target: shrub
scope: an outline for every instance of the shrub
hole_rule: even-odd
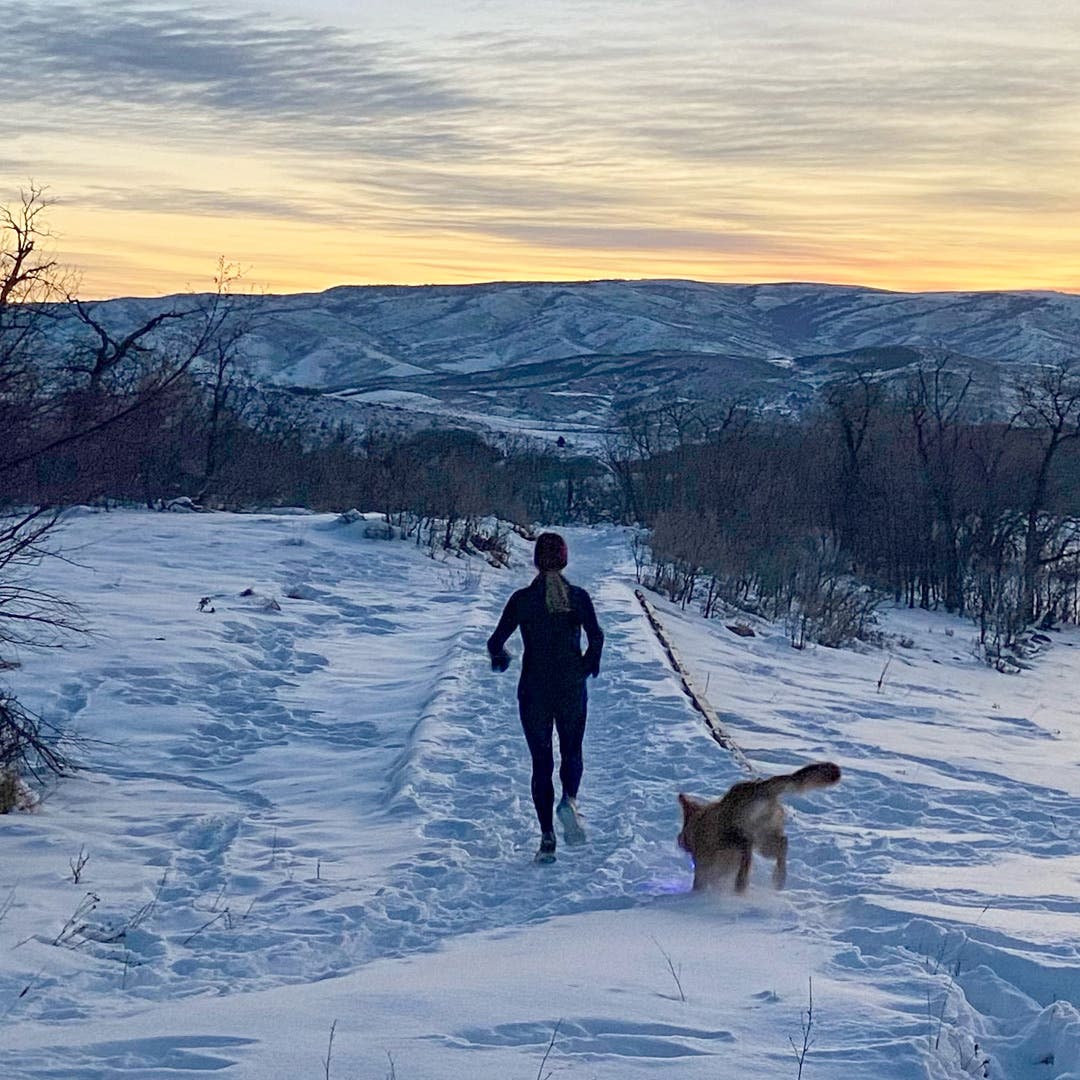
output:
[[[13,696],[0,696],[0,773],[5,777],[4,784],[19,784],[19,777],[29,774],[40,780],[47,773],[62,775],[72,770],[73,764],[61,746],[63,735],[61,731],[24,708]]]

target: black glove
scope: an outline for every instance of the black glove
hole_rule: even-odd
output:
[[[511,657],[504,649],[496,653],[491,653],[491,660],[492,670],[498,672],[505,672],[510,665]]]

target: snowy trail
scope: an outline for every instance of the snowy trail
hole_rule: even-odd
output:
[[[639,614],[631,589],[623,582],[603,583],[624,545],[602,536],[581,538],[575,549],[573,578],[593,591],[607,639],[602,678],[590,681],[590,714],[585,743],[585,774],[580,803],[590,833],[585,849],[560,848],[557,864],[542,868],[529,865],[539,835],[529,795],[529,763],[516,706],[517,661],[504,676],[491,673],[484,645],[512,588],[525,582],[498,581],[489,595],[479,598],[454,645],[445,677],[412,735],[404,760],[395,772],[390,804],[393,813],[419,813],[423,848],[389,869],[394,872],[368,905],[367,918],[378,923],[375,936],[383,948],[410,949],[429,945],[442,936],[532,922],[581,911],[634,906],[657,894],[685,886],[686,862],[674,849],[678,815],[670,776],[691,773],[690,763],[709,748]],[[721,754],[713,754],[717,776],[733,776],[735,772]],[[511,885],[506,882],[508,867],[520,871]],[[520,639],[510,642],[519,663]]]
[[[529,761],[516,713],[517,662],[504,676],[491,673],[483,645],[511,591],[530,578],[525,544],[512,571],[475,574],[459,561],[433,562],[410,545],[364,538],[363,527],[315,517],[121,514],[75,520],[71,529],[93,574],[74,579],[66,564],[50,568],[100,622],[103,636],[25,663],[18,688],[28,705],[92,738],[90,771],[61,785],[38,815],[0,819],[0,1055],[11,1078],[94,1080],[210,1075],[231,1067],[256,1080],[296,1075],[258,1065],[294,1051],[278,1032],[299,1006],[310,1029],[361,1004],[362,1031],[396,1031],[424,1077],[452,1050],[452,1076],[532,1075],[551,1035],[552,1004],[576,972],[558,1059],[575,1074],[637,1078],[672,1057],[685,1077],[784,1077],[808,972],[824,1002],[817,1020],[817,1075],[965,1078],[980,1075],[975,1044],[991,1048],[995,1080],[1073,1080],[1080,1075],[1080,708],[1066,692],[1080,671],[1079,635],[1064,636],[1031,676],[1010,681],[975,665],[945,623],[895,622],[917,644],[894,655],[884,680],[882,652],[794,651],[774,628],[749,641],[657,601],[668,631],[733,736],[763,775],[831,757],[845,768],[841,785],[793,801],[788,891],[775,895],[758,865],[746,899],[689,897],[690,867],[675,846],[678,790],[717,796],[743,774],[689,706],[636,602],[626,539],[614,528],[573,532],[569,576],[592,592],[607,639],[601,679],[591,680],[582,805],[590,842],[543,868],[530,863],[538,832],[529,796]],[[668,948],[687,967],[688,1003],[656,988]],[[383,1075],[369,1037],[355,1047],[356,1075]],[[90,856],[78,882],[68,861],[83,849]]]

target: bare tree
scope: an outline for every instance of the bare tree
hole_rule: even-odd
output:
[[[951,358],[942,352],[930,366],[920,366],[908,382],[907,407],[917,455],[926,489],[937,518],[937,554],[940,564],[946,610],[964,613],[961,565],[958,550],[960,515],[957,504],[958,492],[958,465],[962,441],[965,401],[973,380],[972,373],[958,373],[951,365]]]
[[[1034,376],[1017,382],[1016,389],[1019,406],[1019,422],[1033,435],[1036,450],[1034,464],[1022,507],[1025,524],[1025,538],[1023,559],[1021,613],[1025,622],[1030,623],[1035,619],[1036,581],[1040,569],[1060,561],[1072,551],[1071,534],[1056,544],[1053,539],[1059,534],[1059,523],[1046,515],[1050,499],[1054,465],[1063,447],[1080,435],[1080,374],[1076,358],[1066,358],[1040,368]]]
[[[50,252],[50,237],[45,221],[48,205],[42,187],[31,183],[13,205],[0,205],[0,428],[4,433],[2,455],[18,455],[27,448],[31,433],[40,422],[49,405],[43,374],[37,364],[37,356],[49,318],[49,305],[63,297],[68,277]]]
[[[50,552],[45,542],[57,524],[59,513],[44,507],[0,519],[0,649],[7,647],[44,646],[54,644],[60,634],[78,629],[80,625],[79,612],[75,606],[50,593],[34,588],[30,581],[31,573]]]
[[[89,340],[73,347],[72,354],[63,365],[70,374],[86,376],[85,390],[94,398],[106,389],[131,391],[142,363],[148,363],[155,350],[146,341],[164,324],[186,318],[194,313],[194,308],[159,312],[132,330],[120,336],[111,331],[97,313],[100,304],[85,302],[75,297],[68,297],[68,301],[78,320],[90,333]],[[118,377],[122,374],[126,377],[124,382],[107,387],[109,376]]]
[[[25,376],[29,355],[41,331],[42,305],[62,298],[68,285],[67,275],[49,251],[50,235],[45,222],[48,206],[43,187],[32,183],[21,191],[16,204],[0,206],[0,397],[18,389]]]
[[[57,512],[39,509],[0,519],[0,668],[11,665],[10,650],[18,648],[42,648],[57,644],[63,635],[82,629],[80,613],[74,605],[53,594],[34,587],[30,579],[32,570],[49,554],[45,544],[57,521]],[[29,774],[41,778],[42,770],[60,773],[67,771],[71,763],[64,747],[66,734],[24,708],[10,692],[0,686],[0,786],[9,792],[9,796],[0,800],[0,813],[12,809],[19,801],[15,794],[22,775]]]
[[[193,365],[194,379],[206,394],[205,449],[199,493],[201,499],[211,487],[222,464],[226,435],[231,425],[243,420],[245,411],[255,398],[253,383],[244,367],[242,342],[254,329],[255,318],[254,309],[233,295],[234,287],[242,276],[239,267],[220,258],[215,279],[217,293],[230,298],[228,315],[208,340],[204,349]]]
[[[860,531],[861,517],[866,514],[868,501],[867,458],[870,447],[871,428],[884,409],[882,385],[867,371],[859,369],[850,377],[825,386],[823,397],[827,420],[835,432],[838,455],[835,496],[832,502],[833,525],[843,545],[852,547]]]
[[[2,263],[15,287],[6,291],[0,280],[0,357],[8,354],[16,383],[39,385],[38,395],[44,406],[27,415],[17,437],[8,439],[0,450],[0,481],[59,451],[78,446],[143,410],[182,381],[194,364],[220,342],[229,339],[234,318],[234,299],[230,290],[237,277],[232,266],[221,261],[212,292],[151,316],[135,328],[119,331],[107,325],[98,304],[77,300],[67,289],[67,280],[54,261],[37,262],[33,273],[27,268],[39,238],[48,235],[41,215],[45,207],[39,188],[23,194],[22,211],[5,210],[0,222],[17,222],[4,233],[8,254]],[[64,290],[67,311],[86,332],[86,337],[69,346],[53,346],[67,352],[55,367],[52,383],[44,387],[40,357],[28,357],[26,343],[31,333],[40,341],[42,319],[56,319],[56,308],[42,306]],[[175,328],[165,339],[159,333],[166,324]],[[32,297],[35,311],[21,311]]]

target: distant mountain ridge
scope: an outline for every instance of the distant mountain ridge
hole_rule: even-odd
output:
[[[931,349],[961,355],[986,368],[1049,362],[1080,352],[1080,295],[1042,291],[902,293],[855,286],[803,283],[715,284],[683,280],[609,280],[605,281],[411,286],[339,286],[320,293],[245,297],[242,303],[256,318],[244,350],[260,379],[280,386],[297,386],[406,409],[563,422],[598,423],[616,399],[661,388],[719,396],[734,393],[799,400],[829,374],[854,362],[874,367],[895,365],[906,348],[916,358]],[[112,300],[95,305],[100,316],[117,329],[132,325],[182,298]]]

